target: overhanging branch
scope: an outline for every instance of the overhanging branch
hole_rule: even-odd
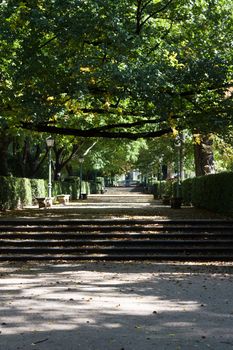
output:
[[[143,132],[131,133],[133,132],[111,132],[92,129],[93,130],[85,130],[69,128],[62,128],[54,126],[44,125],[29,123],[22,122],[21,127],[25,129],[41,132],[51,133],[52,134],[67,135],[79,137],[91,137],[100,138],[119,139],[126,138],[124,139],[136,140],[140,138],[148,138],[159,137],[163,135],[168,134],[172,132],[171,128],[162,129],[157,131]]]

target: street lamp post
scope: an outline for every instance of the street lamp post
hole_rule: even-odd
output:
[[[180,165],[181,153],[181,140],[179,135],[178,135],[175,140],[175,147],[177,147],[177,177],[176,190],[176,194],[175,192],[173,197],[172,195],[171,202],[171,208],[177,209],[181,208],[182,200],[181,195],[181,191],[180,187],[181,183],[181,175],[180,171],[181,167]]]
[[[178,135],[175,140],[175,145],[177,148],[177,186],[176,193],[178,199],[180,196],[180,192],[181,176],[181,140],[179,135]]]
[[[79,199],[82,199],[82,166],[84,161],[84,157],[79,157],[80,169],[80,182],[79,186],[80,184],[79,195]]]
[[[163,175],[162,171],[163,161],[163,153],[159,159],[159,197],[161,200],[162,196],[162,183]]]
[[[51,200],[52,196],[52,161],[51,152],[54,145],[54,139],[50,136],[46,139],[46,143],[49,151],[49,169],[48,186],[48,199]]]

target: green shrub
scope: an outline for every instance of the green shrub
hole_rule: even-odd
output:
[[[90,183],[86,181],[85,182],[85,192],[87,195],[90,194]]]
[[[233,214],[233,172],[226,173],[213,174],[194,178],[189,180],[188,185],[186,179],[182,185],[182,193],[185,194],[185,200],[191,197],[191,201],[194,206],[207,209],[218,212],[229,214]],[[187,187],[185,190],[185,185]]]
[[[152,188],[152,192],[154,194],[154,198],[158,198],[167,197],[171,198],[173,195],[174,190],[173,187],[174,183],[171,181],[157,181],[153,184]]]
[[[61,184],[62,194],[69,194],[71,195],[71,199],[77,199],[77,195],[76,184],[74,182],[68,181],[63,181]]]
[[[173,181],[169,180],[171,181],[167,180],[169,181],[164,181],[163,184],[164,188],[163,186],[163,196],[170,197],[170,199],[173,195]]]
[[[191,178],[184,180],[181,185],[181,193],[182,201],[184,205],[191,205],[192,201],[192,187],[193,179]]]
[[[56,195],[63,194],[61,182],[59,181],[53,181],[52,184],[52,196],[55,197]]]
[[[11,177],[0,177],[0,209],[3,210],[9,209],[11,206],[11,194],[12,190],[11,185]]]
[[[0,177],[0,210],[14,209],[20,207],[31,205],[33,200],[37,197],[46,197],[48,194],[48,180],[38,179],[16,178],[11,176],[9,177]],[[59,194],[70,194],[73,200],[79,198],[80,186],[79,178],[77,177],[67,181],[62,182],[58,181],[52,183],[52,195],[55,196]],[[82,181],[82,193],[90,194],[90,185],[87,181]]]
[[[16,190],[15,195],[19,194],[19,198],[21,206],[25,206],[33,204],[32,203],[32,192],[30,179],[26,178],[18,178],[16,181],[15,186],[16,184]]]
[[[45,197],[46,195],[45,180],[43,179],[32,179],[30,180],[31,184],[32,198],[41,197]]]
[[[80,178],[78,177],[74,177],[67,179],[61,183],[61,193],[66,194],[70,194],[72,200],[76,200],[79,198],[80,192]],[[82,183],[82,193],[89,193],[89,190],[86,184],[86,181],[83,180]]]
[[[0,177],[0,209],[2,210],[13,209],[27,205],[31,205],[32,203],[32,192],[30,180],[25,178],[18,178],[10,176],[8,177]]]
[[[159,198],[160,196],[160,185],[159,181],[157,181],[153,184],[152,188],[152,192],[154,196],[154,198]]]
[[[177,181],[173,181],[172,184],[172,198],[181,198],[182,193],[181,188],[181,184],[176,180]]]
[[[105,186],[104,177],[96,177],[95,181],[92,181],[89,188],[90,193],[97,194],[103,193]]]

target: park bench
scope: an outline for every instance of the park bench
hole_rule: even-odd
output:
[[[68,204],[70,199],[70,195],[68,194],[60,194],[62,195],[57,195],[56,198],[59,203],[60,204],[64,204],[64,205]]]
[[[50,207],[52,206],[53,198],[43,197],[37,197],[35,198],[39,206],[39,208],[45,208]]]

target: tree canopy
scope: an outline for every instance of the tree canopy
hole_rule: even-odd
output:
[[[0,42],[1,50],[0,65],[1,71],[0,84],[0,119],[2,130],[12,130],[17,127],[36,131],[85,137],[124,138],[133,139],[155,137],[170,133],[175,129],[188,129],[194,132],[214,132],[224,134],[232,129],[232,76],[233,68],[232,35],[233,4],[226,0],[106,0],[31,0],[27,1],[3,0],[0,9]]]

